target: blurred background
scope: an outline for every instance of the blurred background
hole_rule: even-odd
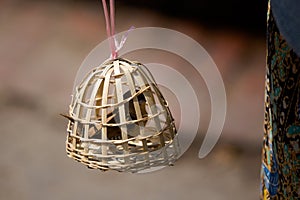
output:
[[[65,152],[66,122],[58,113],[66,113],[71,99],[73,84],[79,66],[88,53],[100,42],[106,39],[105,26],[101,2],[94,0],[55,0],[50,1],[1,0],[0,5],[0,125],[1,132],[0,149],[0,200],[77,199],[179,199],[246,200],[259,199],[260,154],[263,132],[263,114],[265,59],[266,51],[265,40],[267,1],[254,0],[250,2],[234,0],[222,1],[196,0],[192,1],[166,0],[130,0],[116,1],[116,32],[126,31],[130,26],[141,27],[152,26],[170,28],[186,34],[199,42],[213,58],[221,73],[226,87],[228,105],[225,126],[220,139],[212,152],[205,159],[199,159],[198,154],[210,117],[210,102],[206,87],[201,77],[194,81],[204,92],[198,95],[200,104],[201,116],[199,133],[189,150],[171,167],[152,173],[143,175],[116,173],[91,170],[67,157]],[[137,53],[135,59],[139,61],[139,56],[153,55],[151,62],[168,58],[154,52]],[[178,67],[175,61],[169,60],[168,65]]]

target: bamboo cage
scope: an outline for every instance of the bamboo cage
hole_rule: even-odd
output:
[[[68,156],[76,160],[93,169],[108,170],[110,169],[122,172],[137,172],[154,167],[172,165],[178,157],[179,149],[175,124],[167,103],[158,88],[151,74],[145,66],[139,63],[119,58],[107,62],[95,68],[86,75],[82,81],[75,89],[69,109],[69,121],[67,131],[66,149]]]

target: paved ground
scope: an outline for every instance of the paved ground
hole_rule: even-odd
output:
[[[67,111],[75,75],[80,64],[89,51],[106,37],[101,10],[96,7],[86,6],[76,3],[71,4],[41,3],[36,2],[27,4],[16,1],[2,1],[0,11],[0,127],[1,132],[0,149],[0,200],[81,199],[174,199],[250,200],[257,199],[259,194],[260,148],[262,134],[265,51],[265,42],[262,38],[230,30],[210,30],[187,21],[163,17],[146,10],[133,10],[121,7],[117,14],[117,30],[124,31],[132,25],[137,27],[148,26],[161,26],[174,29],[189,35],[198,41],[206,48],[217,64],[224,80],[228,99],[228,110],[225,126],[220,140],[211,154],[204,159],[198,159],[197,155],[209,118],[209,99],[203,81],[199,79],[199,83],[203,90],[200,103],[202,120],[198,136],[193,145],[174,166],[154,173],[143,175],[135,175],[112,172],[104,172],[90,170],[66,157],[65,151],[66,123],[58,114]]]

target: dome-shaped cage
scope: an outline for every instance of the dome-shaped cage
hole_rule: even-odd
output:
[[[167,103],[158,88],[151,74],[146,67],[142,64],[119,58],[105,63],[89,72],[83,80],[75,89],[69,111],[69,115],[68,134],[66,144],[67,152],[68,156],[86,165],[90,168],[105,170],[112,169],[119,171],[137,172],[152,167],[167,165],[171,165],[177,158],[179,151],[175,125]]]

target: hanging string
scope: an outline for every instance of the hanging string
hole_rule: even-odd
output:
[[[126,41],[130,31],[136,28],[133,26],[131,26],[122,37],[120,43],[118,43],[118,42],[115,38],[114,42],[115,41],[116,52],[120,52],[118,51],[122,48]]]
[[[115,33],[115,17],[114,0],[110,0],[110,15],[109,17],[107,5],[106,2],[106,0],[102,0],[102,2],[104,13],[106,24],[106,29],[107,35],[110,41],[111,55],[112,59],[116,59],[118,56],[117,50],[116,49],[116,45],[114,37]]]
[[[114,0],[110,0],[110,4],[109,5],[110,9],[110,13],[108,13],[108,10],[106,0],[102,0],[102,2],[104,13],[106,25],[106,29],[107,35],[109,39],[111,51],[111,54],[110,59],[115,59],[118,57],[118,53],[125,43],[127,39],[129,32],[135,28],[134,26],[131,26],[129,30],[123,35],[120,42],[117,41],[115,37],[115,7]]]
[[[111,28],[111,33],[113,37],[115,34],[115,9],[114,0],[110,0],[110,18],[111,22],[110,20]]]

